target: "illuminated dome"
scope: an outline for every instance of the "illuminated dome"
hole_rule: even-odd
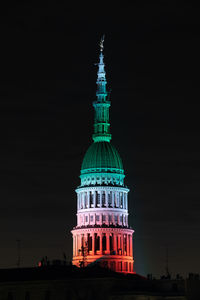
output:
[[[85,173],[84,171],[91,169],[95,170],[100,169],[105,169],[103,170],[110,169],[115,169],[111,171],[123,173],[123,166],[122,161],[117,150],[116,149],[110,142],[103,141],[101,142],[97,142],[92,144],[87,151],[84,157],[81,169],[81,173]]]

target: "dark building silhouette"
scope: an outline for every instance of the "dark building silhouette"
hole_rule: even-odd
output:
[[[74,266],[61,266],[46,266],[38,268],[14,269],[8,269],[0,270],[0,300],[82,300],[98,300],[102,299],[107,300],[159,300],[163,299],[184,300],[196,300],[200,299],[200,279],[196,276],[191,276],[187,280],[179,279],[172,280],[168,279],[162,279],[158,280],[145,278],[136,274],[119,274],[107,269],[101,268],[96,265],[85,268],[78,268]]]

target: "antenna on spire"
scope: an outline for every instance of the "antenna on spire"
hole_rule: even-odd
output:
[[[102,52],[104,47],[103,43],[104,45],[104,40],[105,36],[104,34],[101,38],[99,45],[100,47],[100,51]]]

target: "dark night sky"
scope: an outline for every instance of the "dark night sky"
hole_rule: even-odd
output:
[[[111,124],[114,144],[120,152],[127,176],[126,183],[130,189],[129,202],[130,224],[135,230],[134,242],[135,262],[135,270],[141,274],[152,273],[156,275],[163,274],[165,269],[165,250],[167,244],[169,251],[169,267],[172,274],[180,273],[184,275],[189,272],[200,272],[200,209],[199,168],[200,164],[199,121],[199,100],[200,96],[199,81],[200,60],[199,33],[199,12],[189,1],[110,1],[109,5],[103,2],[94,4],[60,4],[56,1],[47,5],[23,4],[7,7],[1,20],[1,60],[0,105],[1,135],[0,158],[0,268],[16,266],[17,258],[16,239],[21,239],[22,251],[22,266],[34,266],[42,256],[47,255],[50,259],[62,257],[64,251],[71,260],[72,241],[70,231],[76,223],[76,196],[74,190],[79,184],[79,175],[82,158],[91,141],[93,114],[92,102],[95,98],[97,68],[93,65],[98,61],[98,43],[101,35],[105,32],[105,57],[108,85],[112,90]]]

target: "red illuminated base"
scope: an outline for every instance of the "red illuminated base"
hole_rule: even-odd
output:
[[[72,230],[73,240],[73,258],[72,263],[78,267],[85,266],[92,263],[96,263],[103,267],[111,269],[117,272],[129,273],[133,273],[133,263],[134,263],[132,247],[132,236],[134,231],[130,228],[116,227],[89,227],[85,228],[76,228]]]
[[[84,266],[86,266],[93,263],[96,264],[100,265],[101,267],[110,269],[116,272],[129,273],[133,274],[136,272],[133,272],[133,267],[134,261],[132,257],[123,256],[119,255],[102,255],[104,256],[99,255],[95,255],[95,256],[90,255],[84,258]],[[72,264],[78,267],[80,267],[82,260],[83,262],[83,257],[81,256],[77,256],[73,258]]]

